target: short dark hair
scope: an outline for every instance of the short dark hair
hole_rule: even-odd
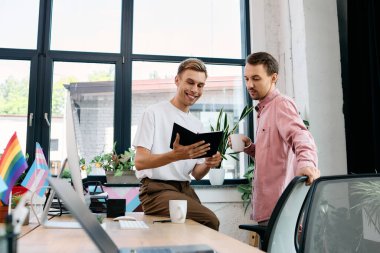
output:
[[[268,75],[273,75],[271,74],[277,73],[278,75],[279,70],[279,66],[277,61],[273,56],[268,53],[264,52],[256,52],[258,53],[253,53],[248,56],[246,60],[246,63],[252,65],[258,65],[263,64],[265,68]]]
[[[177,75],[179,75],[183,72],[188,69],[196,71],[205,73],[206,77],[208,76],[206,67],[204,63],[204,62],[199,59],[195,58],[188,58],[180,63],[178,68]]]

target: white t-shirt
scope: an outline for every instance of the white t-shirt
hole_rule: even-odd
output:
[[[172,150],[170,147],[171,136],[174,122],[196,133],[203,132],[203,126],[200,120],[198,119],[190,113],[186,113],[180,110],[168,101],[165,101],[149,107],[147,109],[143,114],[133,142],[133,147],[143,147],[150,150],[152,154],[159,154],[166,153]],[[188,159],[186,160],[180,160],[160,167],[138,171],[136,171],[136,176],[141,179],[147,177],[151,179],[183,181],[191,181],[190,174],[196,164],[203,163],[205,159]]]

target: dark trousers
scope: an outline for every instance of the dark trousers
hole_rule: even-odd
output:
[[[195,221],[211,228],[215,230],[219,230],[219,221],[216,215],[209,209],[202,205],[198,197],[193,189],[187,181],[173,181],[153,180],[145,177],[141,182],[140,192],[139,196],[144,213],[150,215],[169,216],[169,200],[187,200],[187,218]]]

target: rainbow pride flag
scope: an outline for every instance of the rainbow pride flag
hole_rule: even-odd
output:
[[[15,132],[9,141],[5,149],[3,154],[0,159],[0,176],[6,184],[8,188],[4,192],[0,193],[0,198],[2,202],[7,206],[9,202],[9,194],[12,189],[14,185],[21,175],[27,168],[28,166],[24,156],[22,152],[21,147],[18,140],[16,132]]]
[[[42,149],[39,143],[37,141],[36,146],[35,160],[32,165],[24,179],[21,185],[28,189],[32,192],[37,192],[41,198],[44,194],[48,185],[48,181],[47,180],[48,176],[50,176],[50,171],[48,166]]]
[[[0,193],[4,191],[8,188],[3,179],[2,178],[1,176],[0,179]]]

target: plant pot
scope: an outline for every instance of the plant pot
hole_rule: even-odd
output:
[[[0,206],[0,223],[6,223],[6,219],[8,212],[8,206]],[[28,208],[29,209],[28,212],[27,216],[26,216],[24,221],[22,225],[27,225],[29,224],[30,216],[30,209]],[[12,212],[13,214],[13,209],[11,210]]]
[[[210,184],[213,185],[222,185],[224,181],[225,173],[225,169],[223,168],[211,168],[209,172],[209,176]]]
[[[4,223],[6,222],[6,218],[8,213],[8,206],[0,206],[0,223]]]
[[[139,184],[140,182],[140,180],[136,177],[135,172],[136,171],[124,171],[122,175],[120,176],[115,176],[113,171],[106,171],[106,175],[107,183],[110,184]]]
[[[30,215],[30,209],[31,208],[27,207],[28,208],[28,212],[22,225],[25,226],[25,225],[29,225]],[[15,217],[13,215],[14,209],[12,209],[12,216]]]

